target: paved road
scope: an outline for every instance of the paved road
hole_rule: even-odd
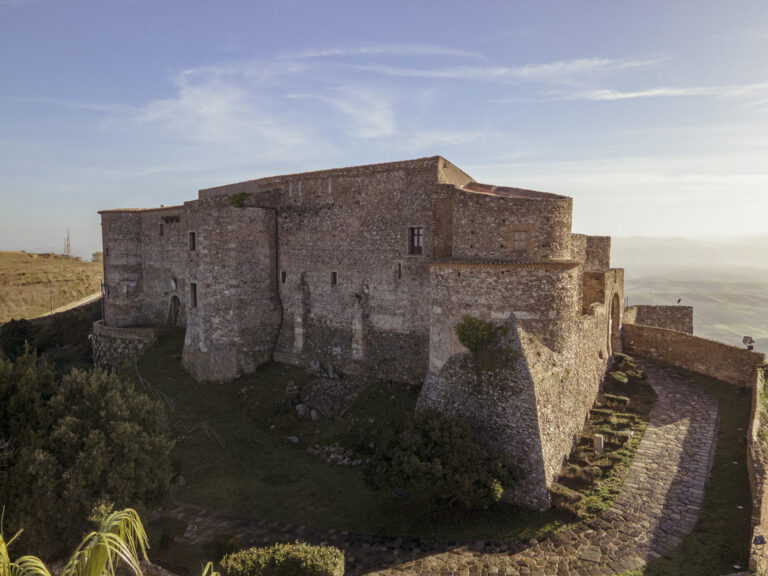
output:
[[[185,520],[190,526],[184,540],[203,543],[217,533],[238,533],[246,546],[299,539],[315,543],[326,542],[344,549],[347,555],[347,574],[416,575],[511,575],[550,576],[611,574],[640,567],[650,560],[666,554],[681,543],[696,523],[715,446],[718,403],[702,389],[682,376],[648,363],[645,368],[658,400],[620,495],[611,509],[590,522],[531,544],[479,542],[471,545],[432,541],[369,537],[334,531],[316,532],[300,526],[255,521],[228,516],[186,505],[162,513]]]
[[[101,293],[97,292],[75,302],[70,303],[60,307],[53,310],[52,314],[63,312],[97,301],[101,297]]]

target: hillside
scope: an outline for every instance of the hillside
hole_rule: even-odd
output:
[[[54,309],[78,300],[99,291],[103,271],[101,263],[86,262],[73,258],[52,254],[35,254],[23,252],[0,252],[0,323],[6,322],[12,319],[32,318],[49,313],[52,304]]]

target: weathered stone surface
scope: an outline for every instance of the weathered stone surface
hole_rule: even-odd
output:
[[[693,307],[689,306],[668,306],[636,305],[625,308],[625,324],[631,324],[653,326],[690,334],[694,334],[693,321]]]

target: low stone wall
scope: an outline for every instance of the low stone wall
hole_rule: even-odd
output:
[[[762,420],[768,416],[762,413],[761,396],[765,382],[759,377],[752,391],[752,407],[747,439],[747,462],[752,500],[751,535],[749,567],[752,574],[763,574],[768,571],[768,544],[763,543],[768,536],[768,492],[766,484],[768,480],[768,442],[760,438],[760,429]]]
[[[716,378],[734,385],[754,387],[758,377],[758,371],[766,358],[763,354],[738,348],[714,341],[701,338],[688,334],[662,328],[632,324],[625,324],[622,329],[624,350],[629,354],[662,361]]]
[[[669,306],[647,305],[638,305],[625,308],[624,315],[624,323],[659,327],[686,333],[693,334],[693,306]]]
[[[107,326],[101,321],[96,321],[93,326],[93,363],[99,366],[117,368],[138,357],[147,349],[156,343],[157,338],[153,329],[145,327],[141,328],[127,328]]]

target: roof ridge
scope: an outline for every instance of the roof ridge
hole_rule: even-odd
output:
[[[354,173],[358,172],[384,170],[422,163],[435,162],[438,169],[440,160],[446,159],[439,155],[434,156],[423,157],[405,160],[340,167],[310,171],[266,176],[223,185],[200,189],[200,191],[209,190],[240,184],[251,183],[265,181],[306,178],[343,173]]]

